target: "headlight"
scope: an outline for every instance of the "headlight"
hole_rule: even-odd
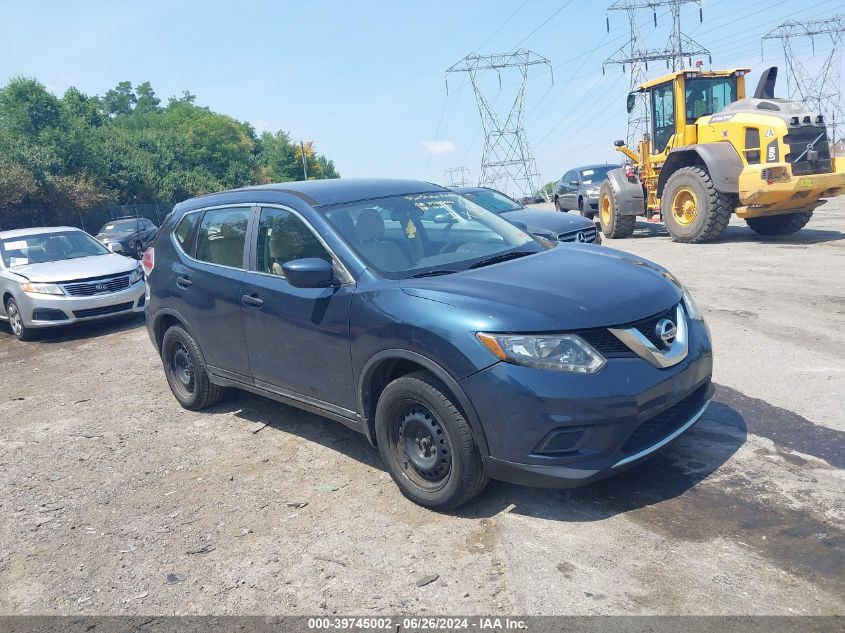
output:
[[[64,295],[64,293],[58,285],[51,283],[36,283],[26,282],[21,284],[21,288],[24,292],[41,294],[58,295]]]
[[[699,320],[703,320],[703,316],[691,294],[681,282],[670,272],[663,270],[663,276],[677,286],[682,291],[682,299],[687,316],[692,319]]]
[[[703,317],[693,297],[685,287],[681,286],[683,304],[688,317],[697,320],[703,320]]]
[[[508,335],[484,333],[479,332],[476,337],[497,357],[503,361],[536,368],[575,373],[597,373],[607,361],[585,341],[576,335],[562,334],[535,335],[523,334]]]
[[[590,188],[592,189],[587,189],[586,191],[589,196],[598,196],[599,194],[599,190],[595,188]]]
[[[144,275],[143,270],[140,266],[130,273],[130,278],[129,282],[131,286],[132,285],[139,281],[143,279]]]

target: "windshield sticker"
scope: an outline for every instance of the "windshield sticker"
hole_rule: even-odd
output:
[[[588,170],[586,170],[582,171],[582,176],[586,177],[589,176],[594,175],[594,170],[590,169]]]
[[[7,241],[3,242],[3,246],[4,246],[6,250],[21,250],[27,248],[27,241]]]
[[[24,257],[16,257],[12,256],[14,257],[10,257],[10,267],[14,267],[27,265],[30,261]]]

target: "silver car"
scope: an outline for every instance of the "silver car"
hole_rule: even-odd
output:
[[[0,232],[0,320],[9,321],[13,333],[21,340],[29,340],[36,329],[59,326],[117,315],[139,313],[144,311],[144,277],[139,262],[111,252],[87,233],[73,227],[53,227],[49,228],[32,228]]]
[[[622,166],[620,165],[598,164],[600,165],[588,165],[570,170],[555,184],[554,193],[554,204],[556,209],[560,211],[578,211],[582,216],[593,219],[598,211],[599,190],[609,171]]]

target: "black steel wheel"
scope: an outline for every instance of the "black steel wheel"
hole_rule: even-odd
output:
[[[386,386],[377,403],[375,420],[377,441],[380,453],[389,473],[404,495],[416,503],[433,509],[446,510],[456,508],[478,494],[488,482],[474,436],[468,423],[454,402],[447,388],[431,374],[422,371],[399,377]]]
[[[190,410],[201,410],[219,402],[225,393],[224,388],[215,384],[210,381],[202,355],[196,342],[182,327],[172,326],[165,332],[162,343],[161,354],[167,380],[173,394],[183,407]]]

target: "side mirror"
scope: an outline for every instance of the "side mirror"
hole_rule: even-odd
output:
[[[578,180],[572,180],[568,183],[572,186],[578,187],[580,184]]]
[[[615,141],[614,144],[615,147],[624,147],[626,144],[627,143],[623,140],[622,139]]]
[[[627,111],[629,114],[633,111],[636,105],[637,93],[632,92],[627,95],[626,105]]]
[[[332,264],[322,258],[304,258],[283,263],[282,268],[286,279],[292,286],[302,288],[318,288],[329,287],[335,283],[335,276]]]
[[[528,227],[526,223],[521,221],[512,221],[512,224],[519,228],[520,229],[526,232],[528,232]]]

